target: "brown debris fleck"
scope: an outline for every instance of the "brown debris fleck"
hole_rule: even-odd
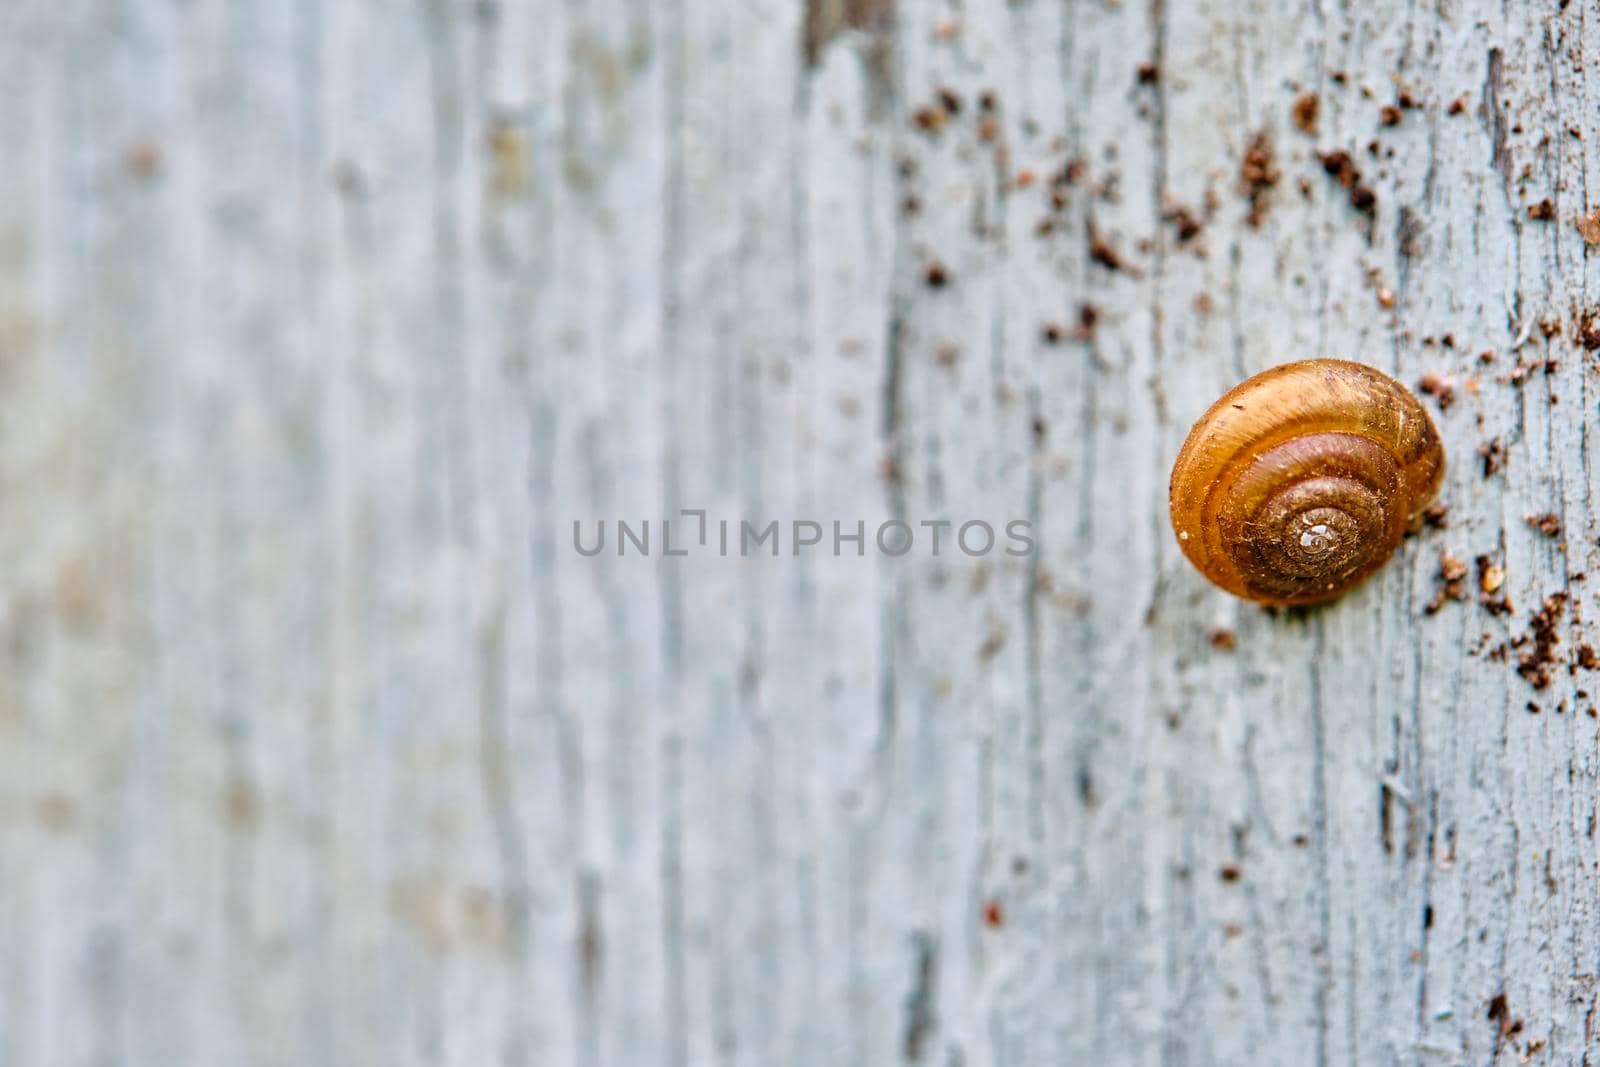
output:
[[[1486,556],[1478,556],[1477,561],[1479,576],[1479,585],[1482,592],[1486,594],[1494,594],[1502,588],[1505,578],[1503,567]]]
[[[1514,614],[1514,608],[1508,596],[1503,595],[1496,597],[1481,594],[1479,601],[1480,605],[1491,615],[1496,617]],[[1506,645],[1502,643],[1490,652],[1489,657],[1499,662],[1506,662],[1507,656]]]
[[[1464,561],[1446,552],[1441,550],[1438,576],[1440,583],[1433,596],[1424,609],[1425,614],[1432,615],[1437,613],[1447,601],[1466,601],[1465,579],[1468,573],[1468,566]]]
[[[1242,870],[1237,864],[1231,863],[1222,864],[1217,872],[1220,880],[1225,883],[1233,883],[1238,881],[1242,875]]]
[[[1503,383],[1508,383],[1518,387],[1523,386],[1530,374],[1535,371],[1541,370],[1547,375],[1555,373],[1559,370],[1559,361],[1553,358],[1521,360],[1505,375],[1498,379]]]
[[[1094,335],[1099,316],[1099,311],[1094,305],[1084,304],[1080,306],[1077,325],[1074,331],[1074,339],[1080,342],[1086,342],[1092,339]]]
[[[1250,210],[1247,218],[1251,226],[1259,227],[1264,220],[1268,209],[1268,192],[1280,180],[1281,174],[1276,167],[1270,135],[1265,129],[1255,135],[1247,148],[1241,164],[1240,176],[1242,188],[1250,199]]]
[[[1392,105],[1384,105],[1380,110],[1380,120],[1381,124],[1387,127],[1392,127],[1398,125],[1402,119],[1402,111],[1398,106]]]
[[[1064,189],[1078,184],[1086,177],[1088,170],[1088,161],[1080,157],[1076,157],[1063,164],[1059,171],[1051,177],[1051,184],[1058,189]]]
[[[1577,218],[1576,226],[1587,246],[1592,247],[1600,247],[1600,208]]]
[[[1092,260],[1111,271],[1120,271],[1125,269],[1125,264],[1116,250],[1092,225],[1089,232],[1089,253]]]
[[[943,263],[937,260],[933,260],[927,264],[924,273],[925,282],[931,288],[944,288],[950,281],[950,273]]]
[[[1590,310],[1583,313],[1578,324],[1580,341],[1585,349],[1589,351],[1600,350],[1600,321],[1594,311]]]
[[[1199,235],[1203,229],[1203,221],[1188,208],[1183,206],[1176,206],[1165,213],[1164,218],[1173,223],[1179,242],[1185,244]]]
[[[1495,595],[1501,590],[1505,577],[1503,567],[1486,555],[1479,555],[1476,559],[1481,594],[1479,598],[1480,605],[1493,616],[1513,615],[1514,609],[1509,597],[1503,594]],[[1503,643],[1490,653],[1490,657],[1504,662],[1506,658],[1506,647]],[[1489,634],[1485,633],[1486,641]]]
[[[1560,535],[1562,530],[1562,524],[1558,515],[1554,512],[1548,512],[1540,515],[1529,514],[1524,517],[1526,523],[1547,537],[1556,537]]]
[[[1343,187],[1349,190],[1351,204],[1360,211],[1369,212],[1375,209],[1377,194],[1368,186],[1361,184],[1361,174],[1349,152],[1344,150],[1333,150],[1319,154],[1319,158],[1325,171]]]
[[[1557,626],[1566,607],[1567,594],[1557,592],[1546,597],[1540,609],[1531,619],[1529,633],[1512,641],[1513,647],[1524,648],[1518,659],[1518,672],[1534,689],[1544,689],[1551,683],[1550,667],[1558,662],[1554,651],[1560,642]]]
[[[1360,171],[1355,167],[1353,159],[1349,152],[1342,150],[1334,150],[1318,155],[1326,173],[1335,178],[1341,186],[1347,189],[1353,188],[1360,179]]]
[[[1316,134],[1320,105],[1320,99],[1314,91],[1306,90],[1296,97],[1291,109],[1292,120],[1297,128],[1307,134]]]
[[[1436,503],[1425,508],[1422,514],[1423,520],[1427,527],[1435,529],[1443,529],[1448,528],[1448,516],[1450,509],[1449,505],[1441,503]]]
[[[1419,380],[1418,387],[1421,392],[1435,398],[1441,410],[1446,410],[1452,405],[1455,399],[1455,388],[1450,379],[1441,376],[1434,372],[1428,372]]]
[[[1222,627],[1215,627],[1208,632],[1208,642],[1214,648],[1220,651],[1231,652],[1237,650],[1237,637],[1233,630]]]
[[[1537,203],[1529,206],[1528,211],[1528,217],[1533,220],[1540,221],[1548,221],[1554,219],[1556,212],[1553,202],[1547,197]]]
[[[1507,1036],[1511,1031],[1511,1019],[1506,995],[1503,991],[1493,997],[1489,1002],[1486,1013],[1486,1018],[1498,1024],[1499,1032],[1502,1037]]]
[[[1483,462],[1483,474],[1485,478],[1492,477],[1503,469],[1505,458],[1505,448],[1500,438],[1496,437],[1480,445],[1477,451]]]
[[[1143,62],[1137,69],[1137,76],[1139,84],[1152,85],[1159,83],[1161,71],[1159,66],[1152,62]]]

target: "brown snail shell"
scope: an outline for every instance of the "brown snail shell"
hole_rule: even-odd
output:
[[[1171,522],[1185,555],[1208,579],[1234,595],[1273,605],[1307,604],[1338,597],[1383,565],[1438,493],[1446,461],[1437,429],[1417,398],[1398,382],[1374,368],[1350,361],[1318,359],[1278,366],[1238,384],[1214,404],[1194,425],[1174,464],[1170,485]]]

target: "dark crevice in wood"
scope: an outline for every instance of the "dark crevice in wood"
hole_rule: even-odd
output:
[[[906,1003],[906,1020],[902,1052],[906,1063],[921,1063],[929,1048],[937,1026],[936,1008],[938,996],[938,944],[934,936],[924,931],[919,930],[912,933],[913,954],[911,990]]]

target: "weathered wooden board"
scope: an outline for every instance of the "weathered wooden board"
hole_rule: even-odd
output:
[[[1600,17],[1587,0],[962,0],[8,1],[0,10],[0,1065],[840,1065],[1596,1063],[1598,675],[1568,665],[1598,634],[1591,328],[1600,276],[1580,230],[1600,141]],[[1324,610],[1269,614],[1218,594],[1185,564],[1166,525],[1166,471],[1191,421],[1233,381],[1278,362],[1322,354],[1449,381],[1447,527],[1425,531],[1372,583]],[[1031,522],[1033,555],[932,553],[925,521]],[[715,552],[719,522],[780,523],[781,555]],[[1549,595],[1548,685],[1518,663]],[[1503,569],[1509,615],[1478,604],[1478,556]],[[1462,598],[1437,605],[1441,552],[1468,563]],[[616,523],[650,520],[652,553],[616,555]],[[914,550],[891,559],[871,539],[891,519],[916,531]],[[604,518],[613,540],[590,558],[572,540]],[[793,554],[793,522],[817,521],[824,544]],[[1362,176],[1342,185],[1320,157],[1342,150]],[[868,537],[834,554],[832,522]],[[1554,537],[1523,519],[1554,512]]]

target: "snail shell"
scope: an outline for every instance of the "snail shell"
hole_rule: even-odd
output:
[[[1171,522],[1184,553],[1205,576],[1230,593],[1269,605],[1308,604],[1337,597],[1381,567],[1438,492],[1446,462],[1437,429],[1421,404],[1403,385],[1371,367],[1349,361],[1318,359],[1283,365],[1248,379],[1225,394],[1194,425],[1175,462],[1170,483]]]

